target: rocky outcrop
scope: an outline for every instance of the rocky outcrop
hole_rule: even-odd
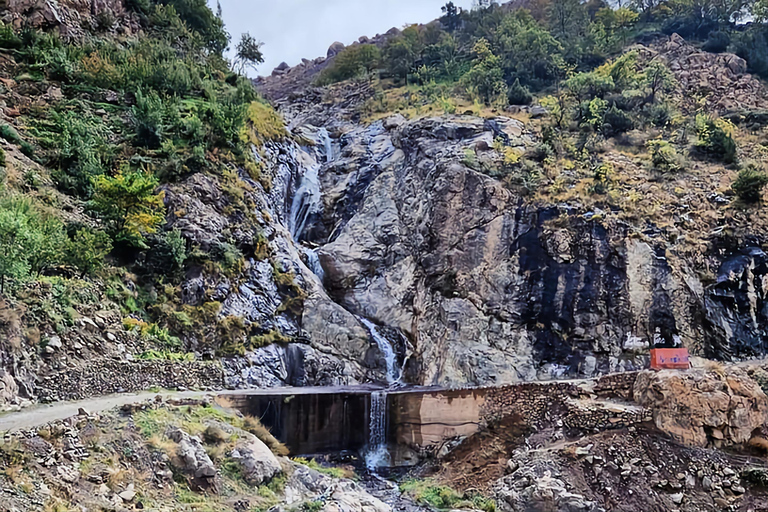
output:
[[[706,94],[707,110],[722,113],[745,110],[764,109],[768,98],[765,87],[758,79],[747,74],[747,64],[745,60],[732,53],[709,53],[689,44],[679,34],[673,34],[668,41],[658,43],[650,47],[651,52],[665,61],[679,83],[679,100],[689,108],[694,109],[697,102],[692,98]],[[641,51],[648,50],[641,46]]]
[[[348,220],[338,213],[338,202],[326,205],[325,223],[333,237],[319,252],[330,294],[350,311],[406,333],[414,348],[405,373],[409,380],[421,383],[494,383],[557,377],[566,373],[588,375],[636,368],[645,364],[641,354],[656,334],[669,340],[694,335],[689,326],[676,324],[674,313],[687,317],[689,305],[676,291],[682,288],[665,261],[648,245],[627,239],[626,225],[600,222],[599,218],[566,208],[544,208],[521,204],[521,197],[497,180],[467,166],[464,152],[479,147],[478,158],[493,163],[494,152],[490,147],[496,138],[521,151],[534,142],[520,122],[500,117],[491,122],[469,117],[450,117],[383,123],[391,129],[369,140],[391,137],[393,148],[384,153],[364,194],[353,195],[351,184],[339,193],[339,171],[346,168],[349,176],[368,162],[357,156],[357,166],[346,161],[343,155],[365,155],[354,137],[346,136],[342,142],[342,159],[321,176],[328,202],[345,197],[344,210],[352,213]],[[369,146],[374,152],[386,142]]]
[[[552,469],[544,470],[538,472],[531,468],[527,467],[518,470],[496,483],[494,492],[502,511],[517,512],[532,510],[544,510],[554,512],[603,512],[606,510],[594,502],[587,499],[582,495],[569,491],[565,481],[553,476]]]
[[[136,33],[141,29],[138,17],[126,9],[123,0],[6,0],[3,18],[4,23],[10,23],[16,28],[27,26],[42,29],[56,29],[66,39],[79,38],[85,36],[92,30],[130,35]]]
[[[356,483],[350,480],[341,480],[333,479],[307,467],[294,463],[292,472],[285,485],[285,497],[283,502],[274,509],[278,512],[285,512],[294,508],[296,504],[306,500],[321,499],[323,503],[322,511],[327,512],[391,512],[391,507],[369,493]]]
[[[712,445],[717,447],[744,444],[768,422],[768,399],[760,387],[743,371],[733,366],[715,370],[696,369],[685,372],[667,371],[655,372],[647,371],[640,374],[635,382],[634,391],[635,401],[649,409],[658,428],[682,444],[702,447]]]
[[[277,458],[264,443],[254,436],[248,435],[237,444],[230,457],[239,463],[244,479],[250,484],[256,486],[269,481],[283,471]]]

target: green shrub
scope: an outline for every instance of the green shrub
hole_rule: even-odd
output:
[[[179,230],[173,230],[150,236],[149,243],[150,248],[146,255],[145,266],[149,272],[170,277],[178,277],[184,268],[184,264],[187,258],[187,252],[186,241]]]
[[[664,140],[659,139],[646,142],[651,155],[651,159],[653,167],[663,173],[672,173],[681,171],[683,167],[682,159],[672,144]]]
[[[119,172],[112,176],[100,175],[94,181],[94,193],[89,205],[105,223],[111,236],[117,242],[138,248],[146,248],[145,237],[156,232],[157,228],[165,219],[164,192],[156,193],[158,182],[156,177],[146,172],[128,170]]]
[[[369,44],[360,44],[347,47],[338,54],[336,56],[332,65],[322,71],[318,79],[318,83],[324,85],[354,78],[361,76],[374,70],[379,64],[381,57],[381,53],[377,46]]]
[[[468,508],[490,512],[496,512],[496,505],[494,501],[477,494],[460,493],[450,487],[443,485],[437,485],[428,480],[420,480],[412,479],[406,481],[399,486],[401,491],[410,495],[420,503],[434,508],[439,510],[460,509]]]
[[[625,112],[619,109],[614,103],[605,113],[603,119],[603,132],[608,136],[617,135],[632,130],[634,127],[634,123],[631,117]]]
[[[11,25],[7,25],[0,22],[0,48],[9,49],[18,49],[23,46],[23,42],[21,38],[16,33]]]
[[[69,242],[66,261],[75,268],[80,271],[81,277],[94,274],[104,266],[106,256],[112,251],[112,242],[109,236],[102,231],[96,231],[86,228],[81,228],[76,231]]]
[[[762,197],[763,191],[768,182],[768,175],[754,164],[750,164],[743,168],[739,173],[737,178],[732,185],[732,190],[741,200],[751,203],[759,201]]]
[[[695,121],[695,125],[698,137],[697,147],[707,154],[726,163],[732,163],[736,161],[737,157],[737,147],[733,137],[735,131],[735,127],[730,121],[721,118],[713,119],[703,114],[698,114]]]
[[[10,195],[0,199],[0,293],[4,291],[6,282],[11,279],[17,283],[26,280],[32,273],[39,274],[46,269],[64,263],[67,244],[67,238],[62,221],[43,211],[26,196]]]
[[[702,48],[708,52],[719,53],[727,51],[731,41],[730,35],[726,32],[722,31],[715,31],[710,33],[708,38]]]
[[[136,102],[131,111],[131,118],[135,132],[135,140],[138,145],[152,149],[156,149],[160,147],[162,141],[164,128],[163,121],[165,105],[159,96],[154,91],[144,95],[140,89],[136,94]]]
[[[516,78],[513,84],[509,88],[507,94],[508,101],[510,105],[530,105],[534,98],[528,88],[520,84],[519,78]]]
[[[93,191],[93,178],[104,174],[112,165],[114,145],[108,143],[111,132],[100,118],[73,111],[52,111],[51,120],[54,125],[53,140],[56,149],[50,163],[56,167],[53,172],[53,176],[60,188],[64,191],[85,198],[90,197]]]

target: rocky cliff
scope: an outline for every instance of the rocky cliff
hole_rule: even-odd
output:
[[[291,175],[292,182],[275,188],[288,191],[276,204],[277,218],[294,227],[294,242],[317,253],[320,265],[298,323],[312,343],[331,347],[337,356],[365,365],[377,359],[372,355],[365,356],[366,334],[355,317],[367,318],[390,334],[409,383],[482,384],[612,372],[644,367],[650,342],[683,343],[695,354],[717,359],[740,359],[764,355],[766,346],[761,317],[765,275],[761,225],[749,226],[748,216],[716,206],[707,190],[692,190],[666,218],[631,218],[633,213],[580,198],[560,202],[502,181],[489,172],[509,148],[520,153],[532,150],[539,140],[535,121],[526,123],[499,113],[487,120],[466,115],[430,117],[409,121],[398,115],[368,124],[359,122],[359,107],[373,94],[367,87],[347,85],[329,89],[299,89],[278,103],[290,129],[298,134],[329,133],[323,156]],[[764,92],[761,84],[744,73],[735,56],[713,59],[711,80],[729,88],[733,81],[750,84],[748,92],[734,101],[756,101]],[[680,63],[706,61],[708,53],[696,53],[675,37],[646,51],[670,58],[672,69],[681,74],[681,93],[692,86]],[[609,155],[627,174],[648,172],[618,154]],[[297,223],[290,215],[298,200],[308,215]],[[695,202],[707,215],[685,214],[686,201]],[[700,243],[694,252],[682,243],[684,237],[699,237]],[[289,201],[293,192],[311,184],[312,193]],[[678,183],[661,183],[657,187],[679,194]],[[280,73],[269,84],[288,84]],[[317,141],[298,154],[317,152]],[[672,217],[673,229],[663,225]]]

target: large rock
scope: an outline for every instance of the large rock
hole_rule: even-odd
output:
[[[181,464],[181,468],[188,476],[191,484],[194,488],[207,491],[218,492],[217,469],[205,450],[200,439],[191,435],[178,428],[171,431],[168,435],[169,438],[178,444],[177,451],[177,456]]]
[[[715,370],[696,369],[688,371],[645,371],[638,376],[634,389],[634,400],[651,410],[656,426],[680,443],[690,446],[704,447],[709,445],[726,446],[745,443],[750,440],[754,432],[768,423],[768,400],[762,389],[741,370],[734,366]]]
[[[241,468],[244,479],[250,484],[256,486],[268,481],[282,472],[280,464],[277,458],[263,442],[254,436],[245,436],[237,445],[231,454],[232,458],[238,461]]]
[[[321,496],[324,503],[323,512],[391,512],[393,508],[370,494],[358,484],[350,480],[331,478],[300,464],[294,464],[294,469],[285,485],[283,502],[274,509],[277,512],[286,512],[296,509],[296,505],[302,502],[318,500]]]
[[[345,49],[345,45],[343,43],[339,42],[334,42],[328,49],[327,53],[327,57],[329,58],[334,56],[341,52],[341,51]]]

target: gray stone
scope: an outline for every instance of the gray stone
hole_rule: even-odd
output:
[[[249,436],[237,444],[230,456],[238,462],[241,468],[244,479],[250,484],[257,486],[269,481],[274,477],[282,472],[280,464],[275,456],[264,443],[254,436]]]

